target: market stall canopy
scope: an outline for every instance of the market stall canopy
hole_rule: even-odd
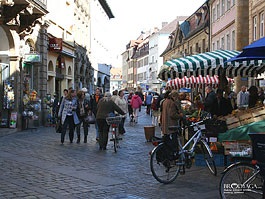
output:
[[[176,78],[167,82],[166,86],[175,89],[188,88],[192,88],[198,86],[206,85],[210,85],[214,87],[216,87],[219,85],[220,81],[218,76],[217,75],[211,76],[208,75],[204,77],[200,75],[198,77],[192,76],[190,77]],[[226,77],[228,82],[230,84],[234,82],[235,81],[231,78]]]
[[[232,63],[227,61],[230,59],[236,56],[240,53],[239,51],[231,50],[217,50],[215,51],[207,52],[195,55],[187,56],[182,58],[172,59],[163,64],[169,67],[173,67],[174,70],[179,73],[187,71],[194,71],[198,69],[198,68],[203,69],[205,69],[209,67],[214,68],[215,68],[220,65],[225,66],[229,65]]]

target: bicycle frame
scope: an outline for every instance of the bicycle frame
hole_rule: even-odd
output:
[[[198,143],[198,142],[202,140],[202,133],[201,129],[199,125],[201,123],[198,123],[193,126],[196,126],[198,129],[194,135],[186,142],[184,146],[183,147],[179,139],[178,140],[180,148],[179,154],[187,154],[185,153],[191,154],[195,151],[195,147]],[[187,148],[190,144],[192,141],[193,143],[192,147],[188,150]]]

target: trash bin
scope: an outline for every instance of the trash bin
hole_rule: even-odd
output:
[[[155,126],[145,126],[144,129],[145,137],[147,142],[151,142],[153,137],[154,137],[155,133]]]
[[[253,159],[257,160],[258,162],[265,163],[265,132],[261,133],[249,133],[248,135],[250,136],[252,143]]]

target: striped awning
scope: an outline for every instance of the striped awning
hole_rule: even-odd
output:
[[[177,72],[179,73],[189,71],[194,71],[199,68],[201,69],[205,69],[209,67],[214,68],[215,68],[220,65],[224,66],[225,67],[231,64],[231,62],[226,62],[233,57],[237,56],[240,52],[241,51],[229,50],[215,50],[217,51],[213,51],[185,57],[183,58],[172,59],[164,63],[165,66],[171,67]]]
[[[172,80],[169,80],[166,85],[168,87],[176,89],[185,88],[192,88],[198,85],[210,85],[214,87],[217,87],[220,81],[218,76],[217,75],[211,76],[208,75],[204,77],[200,75],[197,77],[193,76],[180,78],[176,78]],[[231,78],[226,77],[229,84],[234,83],[234,80]]]

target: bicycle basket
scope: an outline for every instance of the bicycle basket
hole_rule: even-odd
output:
[[[259,162],[265,163],[265,133],[249,133],[249,135],[251,139],[252,143],[253,159],[257,160]]]
[[[108,125],[115,124],[120,124],[122,120],[122,117],[120,116],[117,116],[113,117],[108,117],[107,116],[106,121]]]

